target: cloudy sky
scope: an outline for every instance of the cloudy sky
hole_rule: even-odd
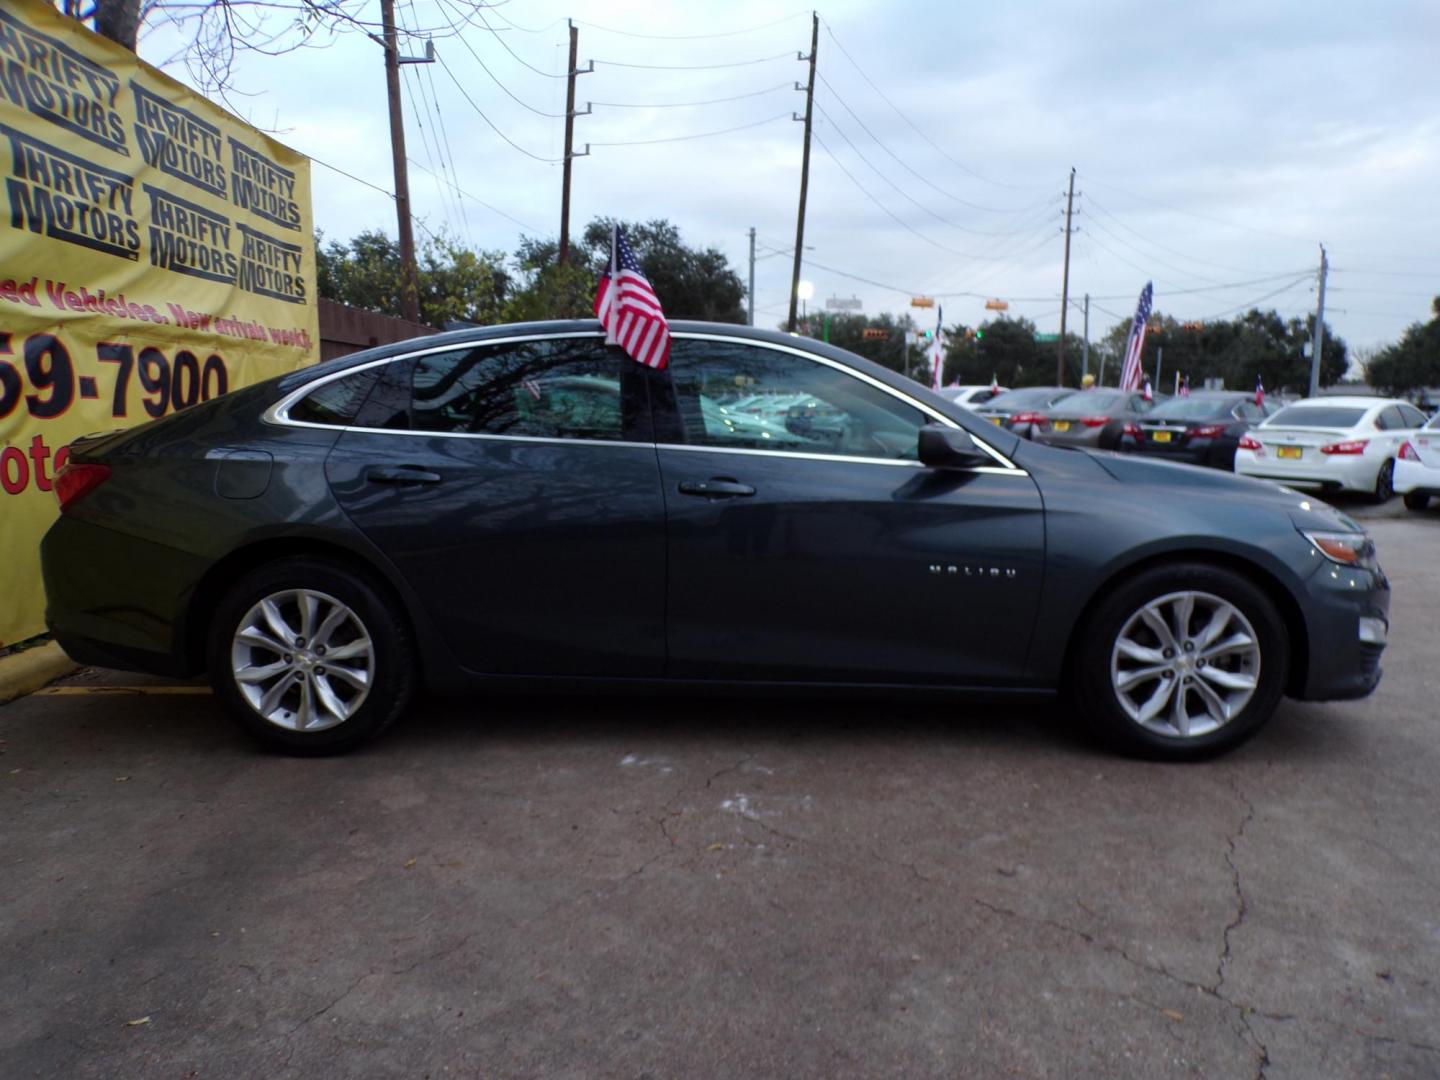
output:
[[[1224,317],[1256,305],[1295,317],[1314,310],[1320,243],[1330,252],[1327,322],[1353,346],[1384,345],[1428,312],[1440,286],[1440,6],[1428,2],[1297,0],[1193,3],[1025,0],[986,4],[836,1],[821,9],[805,269],[819,306],[829,297],[859,297],[867,313],[907,311],[912,293],[940,297],[946,323],[982,321],[991,296],[1053,333],[1060,326],[1064,193],[1070,169],[1076,169],[1070,327],[1081,329],[1080,299],[1090,293],[1092,338],[1127,316],[1144,281],[1154,279],[1157,310],[1185,320]],[[579,26],[580,77],[576,145],[591,152],[574,163],[572,232],[596,215],[671,219],[691,244],[719,246],[744,276],[750,227],[757,231],[756,323],[773,326],[786,315],[801,161],[803,92],[810,12],[752,0],[579,4],[572,0],[512,0],[476,14],[452,0],[399,0],[402,25],[433,30],[439,62],[404,69],[413,209],[427,232],[449,232],[477,248],[513,250],[520,234],[558,234],[568,16]],[[392,186],[381,48],[354,32],[325,49],[240,60],[230,105],[296,149],[389,192]],[[394,202],[383,193],[317,163],[312,174],[317,225],[333,238],[378,225],[394,233]],[[175,51],[174,32],[160,27],[141,40],[141,56],[160,64]],[[421,55],[423,36],[403,48]]]

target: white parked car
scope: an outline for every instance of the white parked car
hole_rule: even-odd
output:
[[[1394,473],[1394,490],[1403,495],[1405,506],[1412,510],[1425,510],[1431,496],[1440,497],[1440,414],[1436,414],[1420,431],[1412,433],[1402,445],[1397,455]]]
[[[1008,387],[993,387],[986,383],[985,385],[964,385],[943,387],[937,392],[959,405],[972,409],[987,403],[994,397],[1008,390]]]
[[[1235,455],[1236,473],[1277,481],[1292,487],[1337,491],[1369,492],[1382,502],[1393,494],[1396,463],[1403,444],[1426,420],[1424,413],[1402,400],[1367,397],[1329,396],[1301,400],[1288,405],[1243,436]]]

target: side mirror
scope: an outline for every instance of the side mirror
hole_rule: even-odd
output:
[[[974,440],[966,431],[937,424],[928,424],[920,429],[918,440],[918,454],[920,462],[927,467],[939,469],[970,469],[994,463],[992,459],[978,447]]]

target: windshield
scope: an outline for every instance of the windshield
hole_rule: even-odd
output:
[[[1267,420],[1263,426],[1270,427],[1306,427],[1343,429],[1353,427],[1358,424],[1368,410],[1362,408],[1330,406],[1305,406],[1297,405],[1284,408]]]
[[[1078,392],[1074,390],[1065,390],[1053,387],[1031,387],[1005,392],[985,403],[987,407],[997,409],[1033,408],[1046,406]]]
[[[1193,420],[1215,418],[1227,415],[1234,399],[1175,398],[1158,406],[1150,412],[1151,417],[1158,419]]]

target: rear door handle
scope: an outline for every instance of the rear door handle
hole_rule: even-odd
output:
[[[412,466],[374,467],[367,471],[366,477],[370,482],[402,485],[409,484],[433,484],[441,482],[442,476],[435,472]]]
[[[712,478],[705,481],[683,481],[679,483],[678,490],[682,494],[714,498],[750,497],[756,494],[756,489],[752,486],[738,482],[729,478]]]

